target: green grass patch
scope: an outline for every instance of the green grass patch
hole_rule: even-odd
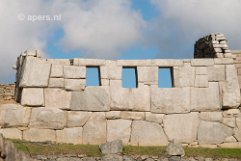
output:
[[[80,145],[66,144],[34,143],[16,140],[12,140],[14,143],[17,149],[23,151],[32,155],[44,155],[77,154],[83,154],[83,155],[96,157],[101,156],[98,145]],[[206,148],[196,148],[184,147],[186,157],[200,157],[221,158],[232,158],[241,159],[241,148],[237,149],[225,148],[218,148],[214,149]],[[151,147],[133,146],[125,146],[123,150],[123,154],[126,155],[144,155],[161,156],[165,155],[165,147],[149,146]]]

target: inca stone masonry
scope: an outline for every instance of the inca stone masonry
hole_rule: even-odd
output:
[[[16,67],[16,101],[20,104],[2,104],[0,108],[0,131],[6,137],[16,139],[22,139],[35,142],[41,142],[50,141],[56,143],[91,144],[99,144],[114,140],[121,139],[124,144],[147,146],[155,146],[166,145],[173,139],[189,146],[222,147],[241,147],[241,123],[240,100],[241,68],[241,52],[235,52],[228,49],[227,41],[223,34],[211,34],[197,41],[195,45],[195,59],[173,60],[168,59],[138,60],[110,60],[88,59],[46,59],[41,57],[37,51],[27,51],[18,56]],[[131,67],[136,69],[137,88],[122,88],[122,70],[127,67]],[[158,88],[158,69],[164,67],[171,70],[173,88]],[[86,68],[95,66],[99,69],[100,86],[86,86]]]

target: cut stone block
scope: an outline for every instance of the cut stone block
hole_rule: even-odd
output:
[[[121,80],[122,78],[122,67],[117,65],[117,62],[115,61],[106,61],[107,68],[108,74],[108,78],[114,80]]]
[[[80,91],[84,89],[85,87],[85,79],[65,79],[65,89],[71,91]]]
[[[120,66],[132,67],[135,66],[151,66],[153,64],[153,60],[117,60],[117,65]]]
[[[143,112],[137,112],[125,111],[121,111],[120,116],[121,119],[134,120],[144,120],[145,118],[145,113]]]
[[[26,57],[24,65],[24,71],[22,71],[23,73],[19,86],[22,87],[47,87],[48,85],[48,81],[50,73],[50,69],[51,65],[49,64],[43,59],[32,57]]]
[[[137,67],[138,75],[137,73],[138,77],[138,82],[144,82],[145,84],[149,84],[156,83],[157,85],[158,79],[158,67]]]
[[[223,108],[226,109],[237,108],[240,104],[240,89],[237,75],[237,71],[234,65],[226,65],[226,83],[225,81],[222,85],[223,101]]]
[[[156,124],[158,123],[153,123],[145,121],[133,121],[132,125],[132,129],[130,143],[131,145],[146,146],[156,146],[167,145],[168,143],[167,137],[166,136],[161,126],[162,125]]]
[[[150,90],[148,86],[144,85],[134,89],[129,89],[121,88],[120,85],[120,81],[118,80],[114,80],[116,81],[111,81],[110,86],[111,106],[111,110],[124,110],[143,111],[150,111]]]
[[[16,104],[4,104],[0,106],[0,126],[3,127],[15,127],[24,126],[28,126],[30,118],[31,110],[31,108],[27,108]]]
[[[221,104],[219,92],[219,86],[217,82],[209,82],[209,88],[191,88],[191,111],[213,111],[220,110],[221,108]]]
[[[56,141],[55,134],[55,130],[45,129],[40,129],[33,128],[23,131],[23,139],[28,141],[35,142],[54,142]]]
[[[55,78],[63,78],[64,77],[64,73],[63,69],[64,69],[62,65],[58,65],[52,64],[50,77]]]
[[[207,67],[196,67],[196,75],[207,75],[208,73]]]
[[[152,64],[160,67],[167,67],[178,66],[182,66],[184,65],[184,61],[182,60],[168,59],[154,59],[156,60],[152,60]]]
[[[208,80],[208,75],[196,75],[195,78],[195,87],[200,88],[208,88],[209,85]]]
[[[72,128],[65,128],[62,130],[56,130],[56,142],[59,143],[63,143],[78,144],[82,144],[82,134],[83,128],[81,127],[76,127]]]
[[[22,138],[22,131],[16,128],[3,128],[5,129],[0,129],[0,133],[3,134],[4,137],[7,138],[12,139],[16,139],[21,140]]]
[[[63,109],[69,109],[70,107],[71,96],[71,92],[68,92],[64,90],[55,88],[47,88],[44,90],[45,96],[45,106],[48,107],[53,107]]]
[[[208,81],[225,81],[226,77],[225,70],[225,66],[223,65],[217,65],[209,67],[208,68]]]
[[[191,143],[195,141],[196,141],[197,131],[198,131],[199,119],[198,113],[194,112],[193,113],[185,114],[181,114],[165,115],[163,119],[164,126],[164,130],[168,138],[168,140],[175,140],[182,143]]]
[[[191,65],[194,66],[209,66],[214,65],[214,60],[212,59],[192,59],[191,61]]]
[[[78,59],[79,64],[77,65],[82,66],[98,66],[105,65],[105,61],[107,60],[101,59]]]
[[[32,109],[31,119],[30,122],[30,127],[36,128],[49,129],[62,129],[66,126],[67,118],[67,113],[61,110],[56,108],[43,107],[41,108],[36,108]]]
[[[104,113],[106,114],[106,119],[120,119],[121,113],[121,111],[112,111]]]
[[[70,109],[72,110],[87,111],[109,111],[110,109],[110,98],[108,88],[98,87],[86,87],[84,91],[77,92],[73,92],[72,95],[71,101],[71,105]]]
[[[31,106],[43,106],[44,104],[44,99],[43,88],[23,88],[21,98],[21,103],[22,105]]]
[[[70,59],[47,59],[47,62],[52,64],[53,65],[58,65],[65,66],[63,65],[69,66],[70,64]]]
[[[232,136],[232,129],[222,124],[217,122],[213,122],[201,121],[198,132],[198,138],[199,144],[219,144],[224,142],[225,138]]]
[[[223,117],[222,114],[222,112],[201,112],[200,115],[200,119],[204,120],[205,121],[216,121],[221,122]]]
[[[170,88],[163,89],[155,87],[152,87],[151,90],[151,97],[152,95],[151,102],[151,112],[156,113],[162,113],[166,114],[171,113],[185,113],[190,112],[190,88]]]
[[[52,88],[64,88],[64,78],[50,78],[49,81],[49,87]]]
[[[128,144],[129,142],[131,130],[131,125],[132,121],[128,120],[124,120],[120,119],[121,120],[108,120],[107,123],[107,141],[122,140],[122,141],[124,144]]]
[[[144,119],[150,122],[155,122],[161,124],[163,121],[164,114],[156,114],[148,112],[146,112],[145,114],[146,118]]]
[[[215,58],[214,61],[215,64],[233,64],[234,62],[233,58]]]
[[[90,112],[82,112],[70,111],[68,112],[67,113],[67,127],[82,127],[87,121],[90,117],[92,113]]]
[[[64,77],[67,79],[76,79],[85,78],[86,76],[86,68],[82,66],[64,66]]]
[[[195,76],[195,68],[193,67],[174,67],[173,73],[174,75],[174,86],[177,87],[192,87],[194,86]]]
[[[106,124],[105,113],[103,112],[95,112],[94,114],[93,112],[90,118],[84,126],[83,131],[83,144],[101,144],[106,142],[107,138],[106,139],[107,134],[106,127],[107,126]]]

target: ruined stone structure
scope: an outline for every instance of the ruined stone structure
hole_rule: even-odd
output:
[[[5,136],[10,138],[41,142],[48,141],[60,143],[89,144],[98,144],[113,140],[120,139],[126,144],[145,146],[152,145],[156,146],[168,144],[172,139],[191,146],[226,147],[241,147],[241,126],[239,74],[236,69],[241,66],[236,54],[231,54],[227,47],[217,54],[211,52],[209,58],[200,58],[200,54],[195,53],[196,59],[172,60],[168,59],[138,60],[108,60],[86,59],[49,59],[41,58],[37,51],[27,51],[21,54],[17,61],[16,99],[21,104],[5,104],[0,106],[0,131]],[[134,67],[137,72],[137,88],[122,88],[122,70],[126,67]],[[171,69],[173,78],[173,88],[158,88],[158,69],[164,67]],[[86,86],[86,68],[91,66],[98,67],[100,76],[100,86]],[[216,44],[212,41],[212,37],[222,37],[217,35],[210,35],[211,39],[201,40],[207,44]],[[213,45],[209,45],[208,50],[216,51]],[[197,49],[200,41],[196,42]]]

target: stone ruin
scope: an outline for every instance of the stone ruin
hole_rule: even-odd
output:
[[[89,59],[50,59],[42,58],[37,51],[27,51],[18,56],[16,67],[16,101],[20,104],[3,104],[0,108],[0,131],[6,138],[21,139],[34,142],[46,142],[82,144],[99,144],[119,139],[125,144],[143,146],[155,146],[166,145],[173,140],[180,142],[185,145],[196,147],[241,147],[241,114],[240,110],[241,52],[229,50],[224,35],[220,34],[212,34],[200,39],[195,45],[195,59],[174,60],[170,59],[136,60],[111,60]],[[137,82],[137,88],[122,88],[122,70],[127,67],[136,68]],[[171,69],[173,88],[158,88],[158,69],[164,67]],[[95,66],[99,69],[100,86],[86,86],[86,68]]]

